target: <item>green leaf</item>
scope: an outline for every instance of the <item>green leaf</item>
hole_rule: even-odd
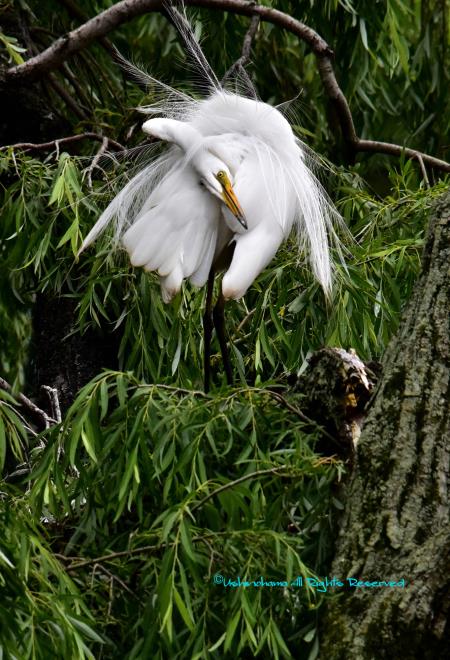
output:
[[[180,530],[181,544],[183,549],[189,557],[191,559],[194,561],[197,561],[197,559],[192,542],[191,535],[188,524],[184,518],[182,519],[180,526]]]
[[[119,489],[119,494],[118,496],[119,500],[122,500],[127,490],[130,479],[136,466],[139,446],[140,445],[136,444],[127,460],[126,464],[126,468],[121,481]]]
[[[92,460],[96,463],[97,463],[97,458],[94,447],[93,441],[85,431],[83,428],[81,431],[81,436],[83,444],[88,454]]]
[[[226,631],[226,635],[224,647],[224,653],[226,653],[230,650],[237,627],[242,618],[242,613],[241,609],[238,609],[227,626]]]
[[[4,552],[0,549],[0,560],[2,560],[5,564],[11,568],[15,568],[14,564],[10,561]]]
[[[66,615],[68,620],[81,632],[88,638],[98,643],[104,644],[104,640],[86,623],[83,621],[70,615]]]
[[[368,43],[366,26],[364,18],[360,18],[359,23],[361,39],[365,49],[369,51]]]
[[[173,590],[173,594],[175,602],[180,613],[189,630],[194,631],[194,623],[187,609],[185,604],[176,588],[174,586]]]
[[[221,645],[224,641],[227,635],[227,634],[226,630],[218,639],[213,645],[208,648],[208,652],[211,653],[220,647]]]
[[[5,428],[4,423],[2,418],[0,416],[0,474],[2,474],[6,456],[6,439]]]
[[[78,219],[75,219],[71,224],[59,242],[56,247],[56,249],[58,249],[67,242],[72,240],[72,239],[78,235],[78,230],[79,228],[78,223]]]
[[[52,205],[56,203],[60,204],[63,198],[64,194],[64,176],[61,174],[56,180],[55,184],[52,191],[49,201],[49,205]]]

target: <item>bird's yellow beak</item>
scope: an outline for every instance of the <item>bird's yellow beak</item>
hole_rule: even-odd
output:
[[[239,203],[227,174],[223,172],[220,172],[217,178],[222,187],[222,197],[227,207],[245,229],[248,229],[244,213]]]

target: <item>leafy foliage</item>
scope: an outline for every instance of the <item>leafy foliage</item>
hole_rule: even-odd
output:
[[[252,388],[218,393],[211,398],[198,392],[157,385],[143,385],[130,374],[111,372],[98,377],[81,391],[61,427],[53,430],[43,454],[36,457],[30,497],[47,519],[60,521],[60,536],[71,565],[98,613],[99,629],[131,657],[146,657],[152,648],[152,657],[200,657],[202,649],[216,647],[212,657],[221,657],[225,651],[237,656],[244,649],[265,653],[286,647],[281,638],[299,639],[313,625],[316,600],[313,590],[285,589],[277,596],[257,588],[241,590],[219,584],[219,573],[227,580],[259,581],[261,574],[271,580],[292,582],[297,576],[308,577],[327,555],[331,505],[330,486],[342,470],[336,460],[319,458],[313,450],[313,434],[303,432],[304,423],[292,424],[292,412],[276,405],[268,390]],[[292,620],[293,610],[304,611],[306,628],[299,634]],[[114,586],[114,597],[108,595],[105,573]],[[104,557],[84,564],[77,556]],[[122,592],[121,583],[133,584],[133,591]],[[301,557],[307,548],[310,566]],[[290,524],[298,533],[288,531]]]
[[[0,522],[2,530],[0,545],[0,578],[1,596],[0,609],[1,617],[0,636],[2,652],[7,658],[23,658],[76,657],[82,659],[94,657],[89,647],[93,642],[101,642],[100,636],[95,632],[93,618],[83,601],[76,586],[50,548],[42,529],[37,525],[29,509],[29,502],[10,490],[2,492],[0,506]]]
[[[68,298],[75,304],[71,335],[100,332],[117,337],[117,371],[103,371],[83,387],[60,423],[39,434],[12,394],[0,393],[1,540],[0,553],[1,650],[10,658],[108,657],[317,657],[317,621],[322,594],[305,587],[231,587],[214,578],[286,581],[326,574],[340,501],[338,487],[344,467],[338,459],[321,457],[314,449],[320,431],[300,417],[280,389],[288,373],[300,371],[311,352],[324,345],[354,347],[363,359],[379,358],[391,337],[419,272],[428,208],[449,184],[445,179],[427,187],[415,162],[363,156],[357,163],[347,164],[328,112],[313,56],[293,37],[264,24],[256,37],[250,69],[262,98],[276,104],[290,100],[303,88],[302,100],[288,109],[300,137],[335,164],[327,173],[326,184],[355,240],[346,242],[346,269],[337,260],[335,298],[327,303],[291,243],[287,243],[241,302],[230,304],[227,315],[239,388],[225,388],[218,352],[212,357],[218,380],[212,396],[201,394],[203,295],[187,284],[171,306],[163,306],[156,277],[133,270],[121,255],[100,244],[77,261],[75,257],[81,241],[113,193],[138,165],[130,158],[104,161],[90,169],[98,143],[79,142],[75,156],[59,149],[49,153],[2,149],[0,156],[0,288],[1,374],[17,389],[31,388],[32,326],[39,296]],[[373,2],[281,0],[271,4],[316,28],[335,49],[337,74],[350,103],[360,135],[412,146],[445,158],[449,116],[444,107],[448,83],[448,28],[443,4],[429,0]],[[68,123],[67,134],[94,129],[131,147],[139,142],[139,118],[134,108],[148,98],[124,80],[101,47],[97,44],[69,61],[56,76],[75,101],[67,106],[47,81],[42,84],[55,117]],[[166,80],[187,89],[191,74],[173,61],[184,57],[175,33],[162,16],[142,16],[113,33],[116,46]],[[195,14],[195,26],[219,75],[239,56],[248,19],[204,11]],[[21,3],[23,19],[44,29],[29,32],[39,51],[52,42],[62,27],[54,25],[54,3]],[[24,58],[22,34],[10,19],[0,36],[4,64]],[[66,31],[80,22],[80,11],[92,17],[109,3],[80,0],[76,16],[71,2],[58,18]]]

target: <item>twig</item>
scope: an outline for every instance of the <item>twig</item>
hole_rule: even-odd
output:
[[[62,419],[60,405],[59,401],[58,390],[44,384],[41,388],[47,395],[49,399],[51,410],[52,415],[54,419],[55,419],[57,423],[61,423]]]
[[[65,77],[69,82],[73,88],[78,98],[83,104],[80,108],[84,111],[89,112],[89,107],[92,103],[85,91],[82,85],[78,82],[77,78],[65,62],[62,66],[62,71]]]
[[[280,466],[278,467],[256,471],[243,476],[235,480],[227,482],[220,487],[210,493],[189,510],[193,513],[211,499],[222,492],[250,479],[260,476],[264,476],[272,474],[276,474],[283,470],[286,471],[288,466]],[[293,476],[290,474],[280,476]]]
[[[38,433],[33,429],[29,426],[29,424],[22,414],[11,404],[5,401],[2,401],[1,403],[13,411],[15,415],[17,415],[23,424],[25,429],[34,437],[38,437]],[[44,447],[44,444],[41,440],[40,446]]]
[[[211,399],[211,396],[200,390],[193,390],[162,384],[157,383],[153,384],[139,384],[137,388],[148,388],[150,387],[158,389],[162,389],[176,393],[189,395],[201,397],[202,398]]]
[[[361,152],[382,153],[387,155],[400,156],[404,155],[411,159],[416,160],[420,163],[439,169],[443,171],[450,172],[450,163],[428,155],[416,150],[391,143],[387,143],[373,140],[365,140],[357,138],[355,145],[355,150]]]
[[[13,396],[17,401],[19,403],[31,413],[36,416],[40,418],[44,424],[45,428],[49,428],[52,424],[53,425],[57,423],[57,421],[51,417],[44,411],[40,408],[24,395],[20,393],[14,394],[10,385],[7,381],[0,377],[0,389],[4,390]]]
[[[42,151],[54,149],[59,149],[59,146],[78,142],[85,139],[90,139],[103,142],[104,136],[98,134],[93,132],[86,132],[81,134],[59,138],[49,142],[41,143],[31,143],[25,142],[1,146],[0,149],[14,149],[27,151],[30,150],[42,150]],[[125,147],[116,141],[110,138],[107,138],[109,144],[117,150],[123,151]]]
[[[55,557],[59,560],[66,563],[71,562],[65,569],[69,571],[76,570],[92,565],[99,565],[104,562],[131,556],[154,553],[176,545],[177,541],[172,542],[163,542],[158,544],[142,546],[137,548],[122,551],[112,552],[102,556],[84,560],[77,556],[66,556],[59,553],[55,553]],[[235,534],[246,534],[257,533],[253,530],[224,530],[196,536],[191,538],[193,543],[206,543],[208,539],[214,539],[221,536],[227,536]]]
[[[54,91],[65,103],[66,107],[70,108],[75,115],[82,121],[87,119],[87,115],[84,109],[77,103],[73,97],[56,78],[54,74],[48,74],[48,84],[52,87]],[[30,49],[34,56],[38,56],[39,52],[37,47],[34,43],[30,43]],[[64,64],[61,66],[65,67],[68,65]]]
[[[283,405],[287,409],[298,417],[302,421],[307,424],[315,427],[319,432],[330,440],[335,444],[339,444],[334,436],[333,436],[314,420],[309,417],[299,409],[293,405],[281,394],[273,390],[260,388],[253,388],[258,392],[269,395]]]
[[[419,152],[417,155],[417,159],[419,162],[422,173],[422,176],[426,187],[429,188],[430,186],[429,180],[427,172],[423,159],[422,155]]]
[[[109,599],[107,613],[106,619],[108,622],[111,616],[113,600],[114,600],[114,580],[111,576],[110,578],[109,595]]]
[[[93,159],[89,167],[87,176],[88,184],[89,189],[92,190],[93,186],[92,181],[92,175],[95,168],[98,167],[98,164],[101,157],[106,151],[108,147],[108,142],[109,142],[108,138],[104,135],[101,145]]]
[[[245,82],[249,93],[252,97],[256,98],[254,87],[251,79],[245,68],[249,60],[250,56],[252,43],[260,23],[260,18],[258,15],[254,15],[251,20],[250,26],[244,38],[241,55],[238,59],[228,70],[222,78],[221,85],[224,86],[227,80],[238,73]]]
[[[113,581],[117,582],[122,588],[124,590],[128,593],[142,605],[143,601],[133,592],[123,580],[113,573],[111,572],[105,567],[99,563],[95,566],[107,575]]]
[[[256,312],[256,308],[253,308],[253,309],[249,311],[236,328],[236,330],[234,331],[231,339],[233,340],[236,336],[237,337],[244,326],[254,314]]]
[[[117,89],[111,79],[98,63],[97,58],[89,53],[83,53],[82,58],[92,74],[95,75],[93,69],[97,70],[100,76],[109,88],[110,93],[115,99],[119,101],[121,109],[124,109],[121,99],[117,94]],[[89,19],[89,15],[82,11],[78,5],[70,0],[60,0],[66,9],[70,17],[77,19],[84,23]],[[115,48],[108,38],[99,38],[98,42],[112,57],[114,54]],[[97,87],[100,94],[102,94],[102,87],[100,83]]]
[[[106,561],[111,561],[118,558],[127,557],[140,554],[150,554],[165,548],[170,544],[167,543],[143,546],[138,548],[115,552],[91,559],[82,560],[67,566],[67,570],[76,570],[94,564],[99,564]],[[66,557],[60,554],[56,556],[63,561],[72,561],[73,557]]]
[[[274,399],[292,413],[294,414],[304,423],[314,427],[323,435],[336,444],[338,444],[337,440],[330,433],[314,420],[309,417],[298,408],[290,403],[283,395],[272,389],[268,389],[255,387],[250,390],[244,389],[233,392],[232,396],[241,392],[246,392],[250,391],[269,396]],[[139,384],[137,388],[145,388],[162,389],[173,392],[178,394],[195,396],[207,399],[213,401],[210,395],[206,394],[202,391],[198,390],[191,390],[163,384]],[[251,310],[243,320],[242,324],[252,315],[255,310]],[[237,340],[233,343],[236,343],[240,340]]]
[[[87,119],[88,115],[74,99],[73,97],[64,87],[53,75],[49,75],[49,82],[50,86],[54,88],[55,93],[64,101],[66,107],[70,108],[75,115],[82,121]]]
[[[353,153],[362,152],[382,153],[398,156],[404,154],[410,158],[417,159],[419,154],[426,165],[450,173],[450,163],[415,150],[388,143],[360,139],[357,135],[348,103],[337,81],[332,64],[333,51],[326,41],[313,29],[289,15],[275,9],[239,0],[184,0],[185,6],[195,6],[225,11],[248,16],[259,16],[261,20],[269,22],[294,34],[309,45],[317,60],[317,65],[324,89],[338,117],[344,140]],[[120,25],[140,15],[164,9],[164,0],[121,0],[74,30],[56,40],[50,47],[22,64],[10,68],[3,74],[7,83],[25,79],[34,80],[61,66],[62,62],[75,53],[87,47],[90,43],[103,37]]]

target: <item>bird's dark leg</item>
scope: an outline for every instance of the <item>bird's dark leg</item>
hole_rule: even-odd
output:
[[[205,393],[208,393],[210,388],[210,377],[211,367],[210,363],[211,349],[211,342],[213,327],[212,297],[213,295],[214,281],[215,273],[212,267],[208,277],[206,297],[205,310],[203,318],[204,336],[204,387]]]
[[[219,296],[213,311],[213,320],[219,342],[223,360],[227,381],[229,385],[233,385],[233,377],[227,342],[225,328],[225,324],[224,309],[225,301],[222,290],[221,288],[220,291]]]

